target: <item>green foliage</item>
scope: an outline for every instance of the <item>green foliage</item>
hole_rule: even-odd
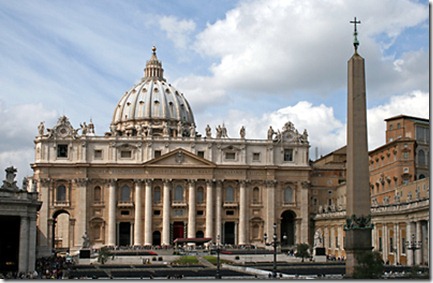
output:
[[[358,252],[355,257],[357,263],[354,269],[353,278],[358,279],[379,279],[382,277],[384,270],[384,265],[381,254],[377,251],[365,251],[363,252]]]
[[[302,258],[302,262],[304,262],[304,259],[310,257],[309,248],[309,244],[305,243],[298,243],[297,246],[295,256],[298,257]]]
[[[196,256],[182,256],[177,259],[178,260],[173,261],[173,263],[181,265],[196,264],[200,263],[199,262]]]

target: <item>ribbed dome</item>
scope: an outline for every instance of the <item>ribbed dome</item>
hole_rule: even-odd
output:
[[[142,80],[123,95],[114,111],[113,118],[111,125],[111,132],[116,135],[129,136],[141,135],[146,136],[169,136],[174,137],[195,135],[195,126],[193,114],[188,102],[182,94],[167,82],[163,77],[163,69],[161,64],[156,55],[156,48],[153,46],[151,59],[147,61]]]

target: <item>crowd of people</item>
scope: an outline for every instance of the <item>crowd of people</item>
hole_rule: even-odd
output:
[[[12,272],[0,273],[0,279],[63,279],[68,278],[68,272],[71,267],[73,263],[66,260],[66,257],[58,256],[52,256],[48,257],[39,258],[36,260],[35,271],[31,272]]]

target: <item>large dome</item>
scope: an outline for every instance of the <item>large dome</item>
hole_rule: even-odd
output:
[[[177,137],[195,135],[195,126],[193,113],[189,104],[183,95],[164,79],[162,65],[156,55],[156,48],[153,46],[151,59],[147,62],[141,82],[134,86],[122,96],[115,109],[110,129],[114,135],[129,136],[134,136],[138,135],[147,136],[152,136]]]

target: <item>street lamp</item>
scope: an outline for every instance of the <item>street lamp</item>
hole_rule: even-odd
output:
[[[217,279],[221,279],[220,270],[220,235],[217,235],[217,268],[215,278]]]
[[[277,230],[277,225],[275,222],[273,225],[273,235],[272,237],[273,241],[266,245],[273,245],[273,264],[272,277],[275,278],[277,277],[277,264],[276,266],[277,258],[277,248],[278,244],[280,244],[277,240],[277,235],[276,228]],[[264,235],[265,244],[266,244],[268,237],[266,233]],[[287,238],[286,234],[285,236],[284,234],[283,239],[286,240]]]
[[[411,236],[411,240],[406,241],[406,247],[408,250],[412,250],[413,260],[413,265],[417,265],[415,263],[415,250],[420,249],[422,244],[422,242],[420,241],[416,241],[415,238],[415,234],[412,234]]]

